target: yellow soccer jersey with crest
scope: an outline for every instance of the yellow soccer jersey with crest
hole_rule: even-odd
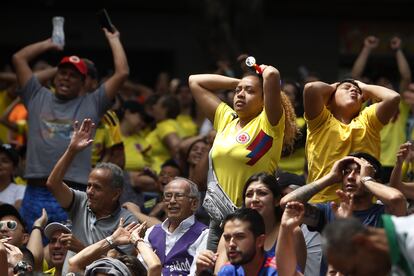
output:
[[[221,103],[215,113],[214,128],[218,131],[212,148],[212,155],[213,167],[219,183],[222,188],[236,206],[240,207],[242,204],[242,192],[244,185],[249,177],[254,174],[260,172],[274,173],[280,159],[283,142],[283,136],[285,124],[284,113],[277,125],[272,126],[269,121],[264,110],[255,118],[240,130],[236,129],[239,119],[234,110],[224,103]]]
[[[149,154],[153,162],[151,168],[159,173],[161,169],[161,165],[166,161],[172,157],[167,147],[163,141],[165,137],[172,133],[176,133],[181,139],[186,135],[176,120],[172,119],[168,119],[161,122],[157,123],[156,128],[147,135],[146,139],[151,148]]]
[[[384,125],[378,119],[375,112],[377,104],[373,104],[360,112],[358,116],[353,119],[350,124],[346,124],[339,122],[325,106],[322,111],[317,117],[311,120],[307,120],[308,128],[306,147],[306,154],[308,162],[308,176],[307,183],[311,183],[329,173],[334,163],[338,160],[353,152],[364,152],[370,154],[379,160],[380,154],[380,131]],[[319,203],[331,201],[337,199],[336,190],[340,188],[340,183],[327,187],[311,199],[311,203]]]

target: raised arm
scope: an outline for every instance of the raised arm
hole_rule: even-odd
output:
[[[392,187],[397,189],[402,192],[407,199],[414,199],[414,182],[403,182],[402,179],[402,169],[403,163],[407,158],[410,153],[413,146],[410,142],[405,142],[407,143],[402,144],[397,154],[397,160],[390,177],[390,187]]]
[[[304,88],[304,106],[305,114],[307,119],[311,120],[317,117],[321,113],[323,109],[328,103],[332,95],[336,90],[336,84],[328,84],[323,82],[317,81],[315,82],[311,82],[306,84]]]
[[[34,259],[34,271],[42,271],[43,257],[42,231],[46,225],[48,220],[47,211],[43,208],[42,210],[42,214],[39,218],[34,221],[31,234],[30,235],[29,240],[27,244],[27,247],[33,255]]]
[[[373,180],[363,180],[365,176],[370,176],[374,175],[373,168],[371,164],[367,161],[363,159],[356,158],[356,162],[361,166],[361,170],[360,174],[361,178],[361,182],[367,190],[373,194],[377,198],[385,205],[387,213],[397,216],[404,216],[407,214],[406,201],[405,197],[400,191],[396,189],[377,182]]]
[[[264,99],[265,111],[268,119],[271,125],[276,125],[279,121],[283,113],[283,109],[281,103],[281,96],[280,75],[279,71],[275,68],[271,66],[261,65],[262,70]]]
[[[64,176],[70,165],[78,152],[84,149],[91,144],[93,141],[91,137],[94,126],[94,124],[91,119],[85,119],[82,123],[80,128],[78,122],[75,122],[74,130],[72,138],[70,143],[67,149],[60,159],[59,159],[48,178],[46,184],[48,188],[59,203],[62,208],[68,208],[72,202],[73,196],[72,192],[70,189],[63,181]]]
[[[373,36],[367,36],[364,41],[364,45],[359,55],[354,63],[351,73],[352,78],[355,79],[361,79],[363,73],[369,56],[371,53],[373,49],[377,48],[379,44],[379,40],[377,37]]]
[[[235,78],[227,77],[221,75],[207,74],[200,74],[198,75],[191,75],[189,78],[189,85],[193,96],[198,105],[204,113],[208,119],[212,122],[214,121],[215,112],[221,101],[214,93],[223,90],[231,90],[235,89],[240,80]]]
[[[362,91],[364,98],[368,98],[375,101],[379,101],[378,105],[376,109],[376,115],[382,124],[387,124],[397,111],[398,109],[400,99],[400,95],[396,92],[392,90],[382,86],[374,85],[369,85],[364,83],[358,80],[357,82]]]
[[[286,206],[281,221],[278,237],[276,248],[276,256],[278,271],[278,275],[283,276],[293,276],[304,275],[297,271],[298,259],[296,255],[295,246],[295,238],[294,233],[295,229],[299,227],[303,221],[304,213],[304,207],[302,203],[296,202],[289,202]]]
[[[123,228],[123,218],[121,218],[119,226],[112,235],[93,244],[85,248],[77,254],[69,259],[69,272],[79,272],[84,270],[86,266],[105,255],[108,251],[116,246],[125,245],[131,243],[130,237],[132,232],[141,226],[134,223],[134,222]]]
[[[303,186],[289,193],[281,199],[280,205],[284,208],[287,203],[291,201],[297,201],[302,203],[306,203],[316,194],[325,188],[329,186],[342,181],[343,177],[343,171],[346,165],[355,160],[355,157],[347,156],[335,162],[331,170],[328,174],[321,178],[313,182]]]
[[[33,72],[29,65],[30,61],[44,52],[51,50],[62,50],[61,47],[53,43],[51,39],[48,39],[43,41],[32,44],[25,47],[13,55],[12,61],[16,74],[18,83],[20,87],[24,87],[27,82],[29,81],[33,74]]]
[[[401,93],[407,90],[409,85],[411,81],[411,72],[409,64],[401,48],[401,39],[398,37],[393,37],[390,42],[390,46],[391,48],[395,53],[398,68],[400,75],[400,81],[399,92]]]
[[[114,98],[117,93],[121,88],[128,77],[129,73],[129,68],[127,58],[120,39],[120,33],[114,27],[115,31],[113,34],[104,28],[105,35],[111,48],[113,57],[114,67],[114,74],[104,83],[106,94],[110,100],[114,99]]]

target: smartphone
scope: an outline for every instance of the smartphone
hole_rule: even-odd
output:
[[[101,28],[106,28],[109,32],[114,33],[114,29],[110,18],[106,10],[107,9],[103,9],[99,11],[98,10],[97,15]]]

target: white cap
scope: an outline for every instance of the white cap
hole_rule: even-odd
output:
[[[45,227],[44,231],[44,235],[49,239],[50,239],[52,235],[55,231],[60,230],[66,233],[71,233],[71,230],[66,226],[60,223],[56,222],[52,222]]]

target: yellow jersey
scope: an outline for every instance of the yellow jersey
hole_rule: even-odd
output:
[[[184,137],[189,137],[197,135],[198,131],[198,128],[191,116],[189,115],[179,114],[176,119],[182,129],[184,133]]]
[[[221,103],[215,113],[214,124],[217,134],[212,147],[212,154],[213,168],[219,183],[223,190],[237,207],[242,206],[242,190],[248,178],[254,174],[260,172],[266,172],[272,174],[277,168],[281,153],[282,148],[285,123],[284,112],[277,125],[272,126],[268,120],[265,110],[241,129],[237,128],[239,120],[234,110],[224,103]]]
[[[311,120],[307,120],[308,129],[306,147],[306,154],[308,162],[308,177],[307,182],[310,183],[320,178],[329,173],[334,163],[338,160],[353,152],[367,152],[379,160],[380,154],[380,131],[383,125],[376,116],[376,110],[377,104],[373,104],[361,111],[349,124],[345,124],[336,119],[328,109],[324,107],[321,113],[315,118]],[[341,187],[339,183],[327,187],[311,199],[311,203],[319,203],[331,201],[337,199],[335,191]]]
[[[100,161],[101,161],[105,154],[105,151],[109,149],[113,146],[122,143],[119,120],[115,112],[109,109],[104,115],[99,124],[96,131],[93,143],[92,152],[92,165],[94,166]]]
[[[149,156],[150,156],[152,160],[152,164],[151,168],[158,173],[159,173],[161,169],[161,165],[167,160],[172,158],[170,152],[167,147],[164,143],[164,138],[170,134],[175,133],[181,138],[183,138],[185,134],[177,121],[173,119],[168,119],[157,123],[156,128],[149,133],[146,137],[147,142],[150,146]]]

